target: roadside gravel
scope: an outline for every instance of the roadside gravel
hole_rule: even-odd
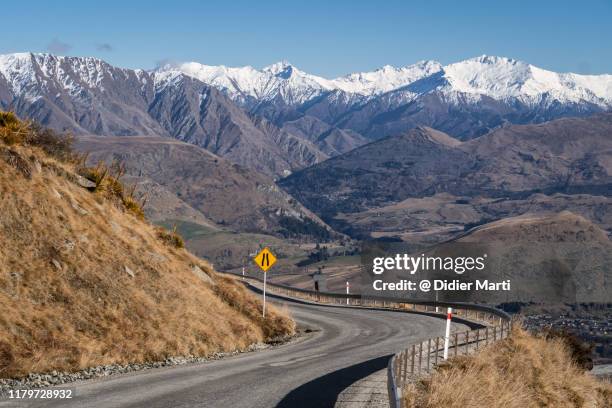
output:
[[[231,352],[218,352],[206,357],[184,356],[167,358],[166,360],[154,362],[128,364],[124,365],[115,364],[92,367],[75,372],[66,372],[54,371],[47,373],[31,373],[27,376],[23,378],[13,379],[0,379],[0,398],[7,396],[9,390],[37,389],[71,383],[77,381],[81,381],[88,380],[150,369],[177,366],[218,360],[241,354],[264,350],[276,347],[290,343],[298,339],[304,333],[298,331],[296,335],[273,339],[265,343],[256,343],[243,350],[238,350]]]

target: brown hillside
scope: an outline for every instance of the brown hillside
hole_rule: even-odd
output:
[[[312,230],[319,234],[329,235],[329,227],[285,192],[278,188],[272,179],[255,171],[236,165],[206,150],[193,145],[166,138],[148,137],[91,137],[79,137],[77,147],[90,153],[88,162],[95,163],[101,160],[108,162],[118,160],[126,164],[127,174],[142,183],[153,181],[176,195],[183,201],[215,223],[235,231],[264,233],[279,236],[295,236]],[[157,211],[155,222],[184,218],[179,216]],[[164,208],[168,204],[160,200],[149,203],[149,207]]]
[[[217,275],[206,263],[187,252],[167,233],[146,223],[129,211],[130,200],[116,201],[108,198],[112,183],[94,193],[80,186],[84,182],[75,175],[75,165],[50,156],[37,147],[37,133],[26,127],[7,127],[6,114],[0,115],[0,260],[0,378],[54,370],[74,370],[101,364],[139,362],[181,355],[205,356],[217,351],[242,349],[253,343],[272,337],[292,333],[294,322],[273,308],[265,322],[261,317],[261,302],[234,280]]]
[[[587,243],[591,245],[610,246],[612,244],[604,231],[585,218],[568,211],[564,211],[557,214],[545,216],[529,214],[507,218],[480,226],[472,230],[469,235],[463,237],[460,241],[479,242],[485,242],[490,241],[534,243],[540,242],[551,243]]]
[[[507,218],[475,228],[464,236],[446,245],[483,246],[488,255],[486,276],[479,277],[498,280],[512,279],[512,289],[510,293],[496,292],[486,293],[488,300],[500,302],[509,301],[560,302],[572,303],[587,302],[608,302],[612,280],[612,243],[605,232],[587,219],[567,211],[556,214],[547,216],[527,214],[522,216]]]

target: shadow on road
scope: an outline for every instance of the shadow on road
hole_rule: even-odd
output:
[[[339,394],[346,388],[355,382],[373,373],[386,367],[392,355],[388,355],[371,360],[341,369],[306,383],[287,394],[277,405],[278,408],[322,408],[333,407]]]

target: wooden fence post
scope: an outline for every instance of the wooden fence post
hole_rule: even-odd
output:
[[[408,351],[406,350],[403,351],[404,355],[403,364],[404,368],[403,373],[403,381],[402,385],[406,383],[408,366]]]
[[[415,350],[415,346],[413,343],[412,348],[411,357],[412,355],[411,362],[411,374],[414,374],[414,362],[415,364],[414,358]]]
[[[398,386],[402,380],[402,364],[403,352],[401,352],[396,355],[394,369]]]
[[[439,337],[436,337],[435,344],[435,355],[434,359],[435,361],[435,365],[437,365],[438,361],[438,357],[439,351],[438,353],[439,347]]]
[[[454,356],[456,357],[458,353],[458,346],[459,348],[458,341],[458,333],[455,333],[454,336],[455,343]]]
[[[418,373],[422,372],[421,371],[422,361],[422,355],[423,343],[422,341],[419,345],[419,351],[418,368]]]

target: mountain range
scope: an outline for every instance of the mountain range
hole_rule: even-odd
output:
[[[77,134],[81,148],[92,152],[90,160],[122,159],[128,163],[128,176],[152,197],[149,215],[159,221],[173,219],[193,222],[206,228],[228,228],[239,231],[268,233],[283,237],[313,232],[318,236],[327,235],[328,225],[354,237],[413,237],[415,233],[443,239],[467,227],[530,211],[574,211],[612,232],[612,223],[605,214],[610,205],[611,173],[612,95],[612,75],[584,75],[551,72],[510,58],[483,56],[445,65],[430,60],[399,68],[389,66],[332,79],[309,74],[284,61],[264,68],[212,66],[192,62],[162,66],[154,70],[118,68],[96,58],[67,57],[44,54],[22,53],[0,55],[0,107],[52,128]]]
[[[399,68],[387,66],[371,72],[355,73],[331,80],[303,72],[287,62],[280,62],[259,70],[251,67],[232,68],[191,63],[167,65],[151,71],[118,68],[96,58],[64,57],[47,54],[20,53],[0,56],[0,108],[15,111],[18,115],[36,120],[46,126],[75,133],[111,136],[151,136],[170,137],[197,145],[234,162],[278,178],[384,137],[400,134],[417,126],[429,126],[461,140],[471,139],[508,124],[538,123],[565,116],[585,116],[612,108],[612,75],[558,74],[523,62],[501,57],[482,56],[447,65],[432,61],[425,61]]]
[[[535,195],[551,197],[556,194],[567,194],[576,199],[578,194],[590,195],[594,201],[601,202],[612,195],[612,113],[600,113],[587,118],[564,118],[536,125],[513,125],[498,129],[478,138],[462,141],[429,127],[418,127],[400,135],[384,138],[298,172],[280,181],[280,185],[307,207],[319,214],[324,220],[344,232],[351,233],[357,220],[361,231],[385,231],[383,219],[391,222],[403,219],[404,229],[416,231],[415,217],[431,222],[440,218],[451,218],[436,226],[455,227],[507,216],[514,211],[509,204],[503,211],[499,207],[500,201],[511,200],[517,208],[530,211],[524,200],[531,201]],[[590,210],[583,197],[582,205],[571,204],[573,200],[548,200],[548,210],[570,210],[580,213]],[[425,203],[423,199],[441,194],[447,195]],[[493,202],[497,202],[497,210],[486,210]],[[448,205],[461,215],[450,215]],[[601,209],[605,212],[610,205],[608,200]]]
[[[462,139],[478,136],[507,123],[527,123],[540,122],[567,115],[582,115],[608,109],[612,106],[612,75],[593,76],[551,72],[523,62],[503,57],[482,56],[444,66],[436,61],[422,61],[410,66],[398,68],[387,65],[375,71],[355,73],[331,80],[306,73],[286,62],[277,63],[259,70],[250,67],[232,68],[221,66],[208,66],[193,62],[162,67],[161,72],[181,72],[219,89],[236,102],[251,112],[267,117],[278,125],[313,117],[339,129],[349,129],[372,140],[405,131],[417,125],[428,125]]]
[[[117,68],[95,58],[58,57],[47,54],[12,54],[0,56],[0,107],[5,110],[12,110],[22,117],[32,119],[46,126],[61,130],[69,130],[78,135],[91,134],[109,136],[133,136],[137,135],[171,137],[200,146],[238,163],[270,175],[287,175],[294,169],[304,167],[326,158],[311,142],[278,129],[264,118],[253,118],[213,87],[178,72],[159,73]]]

